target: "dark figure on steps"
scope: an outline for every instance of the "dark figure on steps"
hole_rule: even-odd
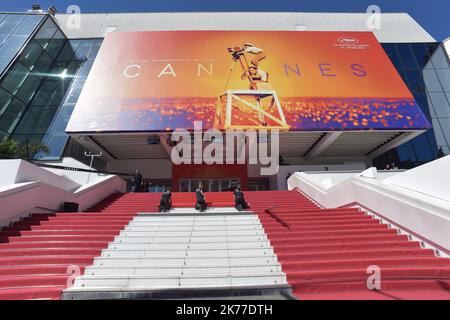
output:
[[[136,170],[136,172],[134,176],[133,175],[132,184],[132,192],[141,192],[142,186],[142,175],[141,175],[139,170]]]
[[[244,195],[239,186],[235,189],[234,194],[234,196],[235,208],[239,211],[249,208],[249,207],[244,198]]]
[[[195,209],[200,211],[201,212],[205,211],[207,209],[207,205],[205,201],[205,197],[203,191],[203,184],[202,186],[201,182],[196,190],[196,204]]]
[[[162,194],[160,201],[160,207],[159,205],[160,211],[161,212],[163,212],[170,211],[172,207],[172,202],[171,198],[172,194],[171,193],[170,188],[167,188]]]

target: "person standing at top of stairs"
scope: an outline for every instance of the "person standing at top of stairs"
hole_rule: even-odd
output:
[[[203,187],[202,183],[199,183],[198,187],[196,190],[196,203],[195,208],[201,212],[205,211],[207,209],[207,205],[205,199],[205,197],[203,191]]]
[[[137,169],[134,176],[133,177],[132,184],[133,182],[132,190],[130,191],[135,192],[141,192],[142,184],[142,175],[141,175],[139,170]]]

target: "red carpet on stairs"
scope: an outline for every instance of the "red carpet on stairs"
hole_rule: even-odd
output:
[[[360,211],[356,209],[320,209],[298,191],[268,191],[266,192],[247,192],[246,197],[252,208],[259,216],[266,231],[296,297],[300,299],[450,299],[450,259],[436,257],[432,250],[422,248],[418,242],[409,241],[406,235],[398,235],[396,230],[392,229]],[[374,265],[381,268],[381,290],[375,291],[367,289],[367,268]],[[272,208],[272,216],[265,212],[265,208]]]
[[[156,212],[159,194],[146,194],[144,198],[136,200],[134,196],[117,194],[113,194],[95,205],[83,213],[34,214],[11,226],[3,228],[0,234],[0,300],[9,299],[59,299],[62,291],[70,284],[72,269],[76,266],[82,274],[85,267],[92,264],[94,257],[99,256],[101,252],[136,214],[140,209]]]
[[[297,298],[306,299],[450,299],[450,259],[437,258],[432,250],[421,248],[419,243],[410,241],[405,235],[398,235],[396,231],[355,209],[320,209],[297,191],[262,191],[258,192],[245,192],[245,197],[260,219]],[[156,212],[161,194],[156,193],[113,194],[82,213],[34,214],[0,231],[0,299],[59,299],[62,291],[68,284],[70,266],[79,266],[81,273],[93,260],[138,212]],[[367,290],[367,266],[376,265],[381,268],[381,291]],[[206,201],[215,207],[233,206],[232,192],[222,193],[206,193]],[[193,207],[195,203],[195,193],[173,193],[173,207]],[[272,208],[270,215],[264,210],[268,208]]]

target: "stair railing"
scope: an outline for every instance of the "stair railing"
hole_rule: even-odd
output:
[[[267,208],[263,211],[267,214],[272,218],[282,225],[284,227],[290,230],[290,227],[288,223],[283,219],[273,212],[273,209],[277,208],[278,206],[274,205],[276,206],[269,207],[271,208]]]

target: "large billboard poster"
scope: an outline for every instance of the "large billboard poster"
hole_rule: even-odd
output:
[[[107,35],[86,82],[66,130],[73,133],[104,132],[169,131],[179,128],[192,129],[194,120],[202,121],[204,128],[230,129],[235,128],[278,128],[283,130],[314,131],[386,129],[393,130],[428,129],[429,124],[411,94],[373,34],[369,32],[232,31],[160,31],[156,32],[114,32]]]

